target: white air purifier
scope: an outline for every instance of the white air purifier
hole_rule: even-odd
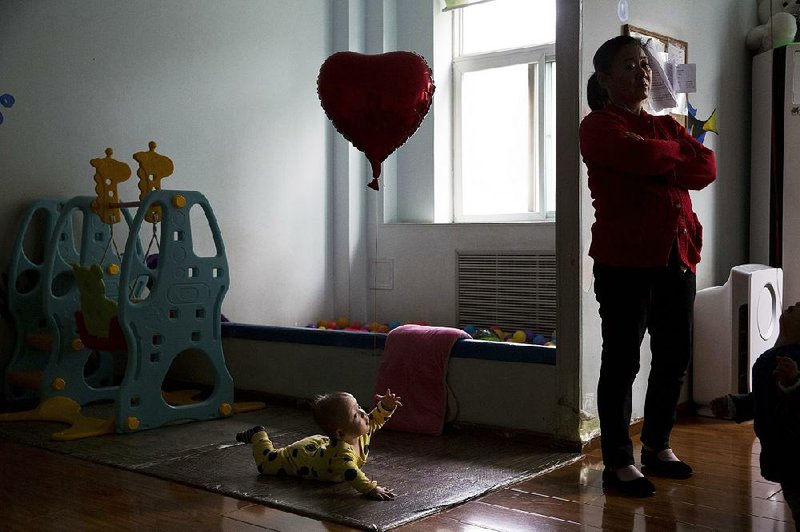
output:
[[[757,264],[747,264],[732,268],[729,278],[723,286],[707,288],[697,292],[694,309],[694,340],[692,384],[692,398],[700,414],[709,414],[708,406],[713,399],[730,394],[748,393],[751,389],[751,369],[756,359],[775,344],[779,331],[779,323],[783,302],[783,273],[781,269]]]

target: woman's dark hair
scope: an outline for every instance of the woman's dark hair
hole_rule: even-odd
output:
[[[595,71],[590,77],[587,83],[587,98],[589,106],[593,110],[599,110],[605,107],[609,101],[607,91],[601,87],[597,77],[597,72],[609,73],[616,57],[621,50],[626,47],[632,45],[642,46],[642,42],[638,39],[629,35],[621,35],[608,40],[599,47],[593,58],[593,64]]]

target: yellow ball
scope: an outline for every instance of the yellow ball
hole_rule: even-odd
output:
[[[186,206],[187,201],[185,197],[179,194],[177,194],[172,197],[172,203],[174,207],[178,208],[182,208]]]
[[[526,339],[526,335],[524,331],[520,330],[518,330],[513,333],[512,338],[513,342],[524,343]]]

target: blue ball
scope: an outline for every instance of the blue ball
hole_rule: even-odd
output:
[[[0,105],[1,105],[6,108],[12,108],[15,102],[15,98],[10,94],[7,93],[0,96]]]

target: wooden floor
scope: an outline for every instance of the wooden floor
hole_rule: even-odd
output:
[[[435,531],[636,530],[719,530],[730,531],[795,530],[790,512],[781,495],[779,486],[760,477],[758,463],[759,445],[750,425],[691,417],[678,423],[671,442],[678,455],[696,468],[694,478],[684,481],[653,479],[658,493],[650,499],[638,500],[603,492],[601,485],[602,466],[599,451],[591,451],[578,462],[397,529],[401,531]],[[349,527],[316,521],[304,517],[136,473],[82,461],[59,454],[0,440],[0,530],[172,530],[272,530],[292,532],[349,531]]]

